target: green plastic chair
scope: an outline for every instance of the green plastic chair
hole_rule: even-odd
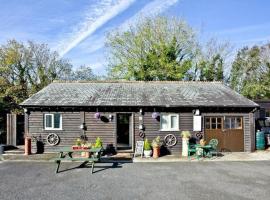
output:
[[[190,159],[191,155],[192,152],[196,157],[196,148],[195,144],[189,144],[188,147],[188,159]]]
[[[216,139],[212,139],[209,141],[209,145],[211,146],[210,152],[209,150],[209,154],[212,156],[215,152],[217,158],[218,156],[218,146],[217,148],[218,144],[218,140]]]

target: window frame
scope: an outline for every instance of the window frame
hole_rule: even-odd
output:
[[[205,123],[204,126],[205,130],[223,130],[224,124],[224,122],[223,117],[219,116],[205,116],[204,123]],[[214,123],[216,128],[212,128],[212,119],[215,119],[215,123]],[[209,121],[209,128],[206,128],[207,124],[206,121],[208,117]],[[218,122],[218,118],[222,119],[221,120],[221,122]],[[218,126],[219,123],[221,126],[220,128],[217,128]]]
[[[62,130],[62,114],[60,113],[45,113],[43,118],[44,126],[44,130]],[[59,124],[59,128],[55,128],[54,125],[54,118],[55,114],[59,114],[60,115]],[[47,117],[45,116],[51,116],[52,120],[52,127],[47,127],[46,124]]]
[[[179,131],[179,114],[175,113],[161,113],[160,118],[160,131]],[[168,124],[168,128],[164,129],[163,127],[162,129],[162,118],[163,116],[167,116],[168,119],[169,117]],[[171,125],[172,127],[172,117],[176,117],[177,125],[176,123],[176,128],[172,128]]]
[[[224,130],[243,130],[243,117],[239,116],[225,116],[224,119]],[[239,117],[241,121],[240,124],[241,124],[240,128],[234,128],[236,127],[232,128],[232,120],[233,118],[235,122],[234,122],[236,126],[237,124],[237,120]],[[226,119],[230,118],[228,119],[230,119],[230,128],[227,128],[225,125]]]

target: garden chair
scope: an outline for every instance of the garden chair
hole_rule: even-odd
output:
[[[188,159],[190,159],[191,155],[192,152],[196,157],[196,150],[197,152],[195,144],[189,144],[188,147]]]
[[[212,139],[209,141],[209,145],[211,145],[211,148],[209,152],[209,153],[212,157],[215,152],[217,158],[218,154],[218,146],[217,148],[218,144],[218,140],[216,139]]]

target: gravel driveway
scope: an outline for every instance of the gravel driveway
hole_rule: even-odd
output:
[[[191,162],[169,163],[126,163],[122,164],[102,163],[98,163],[94,174],[91,175],[90,170],[87,166],[83,168],[78,167],[81,163],[63,163],[61,167],[62,172],[58,174],[54,174],[55,164],[51,163],[8,162],[4,162],[0,163],[0,200],[13,199],[27,199],[31,200],[44,199],[58,200],[111,199],[181,199],[185,200],[192,199],[215,199],[222,200],[235,199],[239,200],[244,199],[270,199],[270,161],[259,161],[257,162]]]

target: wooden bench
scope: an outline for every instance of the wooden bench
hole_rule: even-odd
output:
[[[100,160],[97,158],[82,158],[76,157],[78,158],[63,157],[65,158],[55,158],[54,160],[57,164],[56,170],[55,173],[58,173],[59,172],[59,168],[61,163],[61,161],[77,161],[90,162],[91,164],[91,171],[92,175],[94,171],[94,166],[95,162],[97,162]]]

